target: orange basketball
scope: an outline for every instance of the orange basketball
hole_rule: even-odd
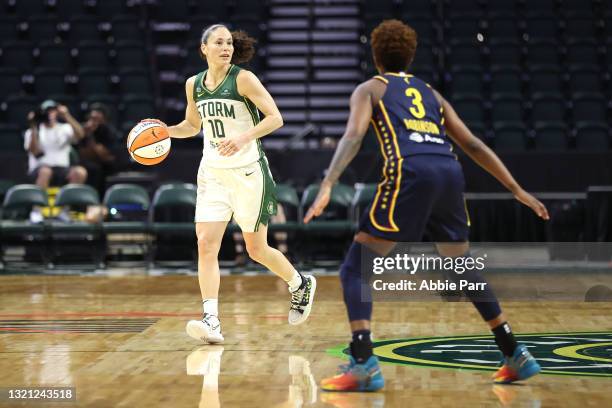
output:
[[[139,122],[130,132],[128,136],[127,145],[128,150],[132,158],[139,163],[145,165],[154,165],[159,163],[167,157],[170,151],[171,145],[171,141],[167,127],[162,122],[151,119],[146,119]]]

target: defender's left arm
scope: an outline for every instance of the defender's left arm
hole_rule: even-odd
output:
[[[517,200],[529,207],[541,218],[545,220],[549,220],[549,216],[546,206],[538,200],[532,195],[523,189],[497,155],[483,142],[472,133],[460,118],[449,102],[446,101],[439,93],[435,92],[437,97],[443,108],[444,112],[445,126],[448,134],[461,148],[468,156],[505,186],[510,191],[511,191]]]
[[[260,121],[257,125],[240,135],[233,137],[226,138],[219,143],[218,149],[221,155],[226,156],[233,155],[248,143],[256,139],[269,134],[283,126],[283,120],[281,114],[272,97],[259,80],[252,72],[245,70],[241,70],[237,77],[237,83],[238,93],[253,102],[256,106],[264,115],[264,119]],[[256,112],[251,113],[256,115]]]

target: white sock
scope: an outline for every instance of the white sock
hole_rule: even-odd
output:
[[[287,283],[291,292],[298,290],[302,283],[302,278],[300,274],[296,271],[294,271],[294,275],[293,276]]]
[[[210,314],[216,316],[218,316],[218,299],[204,299],[202,302],[203,308],[203,312],[206,314]]]

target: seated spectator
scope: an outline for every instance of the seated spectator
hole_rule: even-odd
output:
[[[78,145],[78,149],[82,164],[87,169],[89,176],[89,184],[96,188],[102,196],[105,189],[105,180],[107,176],[114,172],[115,157],[110,150],[115,146],[117,133],[115,128],[109,122],[109,109],[104,105],[99,103],[95,103],[91,105],[86,121],[83,125],[85,135]]]
[[[71,144],[78,142],[84,135],[83,129],[66,107],[51,100],[46,100],[41,105],[39,111],[27,114],[30,127],[24,134],[24,147],[29,152],[28,173],[38,187],[45,189],[51,185],[60,186],[69,183],[84,183],[87,178],[87,170],[81,166],[70,166]],[[59,123],[58,118],[66,122],[67,123]]]

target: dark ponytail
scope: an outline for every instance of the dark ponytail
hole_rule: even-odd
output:
[[[249,62],[255,54],[255,45],[258,41],[251,37],[244,30],[231,31],[234,50],[231,62],[235,64],[243,64]],[[222,24],[215,24],[208,27],[203,31],[200,44],[206,43],[211,33],[215,30],[222,27],[228,28]],[[201,58],[205,61],[207,60],[200,47],[198,51]]]
[[[233,43],[234,50],[232,58],[232,63],[237,64],[243,64],[249,62],[255,54],[255,45],[257,42],[257,40],[249,36],[248,33],[242,30],[231,31],[232,35]]]

